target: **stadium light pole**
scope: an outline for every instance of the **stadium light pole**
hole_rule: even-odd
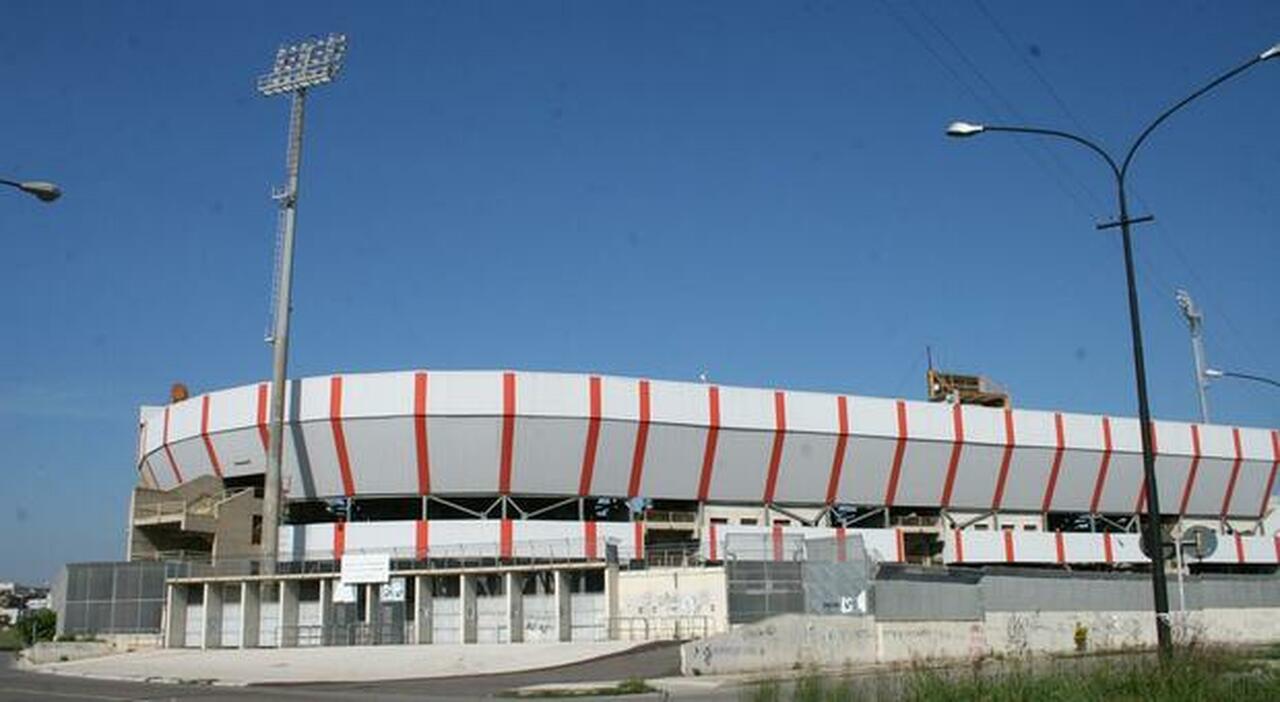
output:
[[[43,181],[16,181],[0,178],[0,185],[4,185],[12,187],[22,191],[35,197],[41,201],[47,203],[58,199],[62,194],[61,190],[56,184]]]
[[[1130,218],[1126,190],[1126,177],[1135,154],[1154,130],[1174,113],[1219,85],[1260,63],[1280,55],[1280,44],[1277,44],[1221,75],[1164,111],[1140,133],[1119,163],[1103,148],[1085,137],[1058,130],[1019,126],[996,126],[959,122],[952,123],[947,130],[947,136],[962,138],[989,132],[1006,132],[1055,137],[1075,142],[1093,151],[1105,161],[1115,178],[1119,213],[1117,221],[1097,225],[1098,230],[1120,227],[1122,235],[1139,417],[1147,511],[1145,537],[1152,562],[1152,578],[1158,645],[1162,656],[1172,652],[1172,634],[1170,626],[1165,562],[1155,466],[1150,430],[1151,422],[1130,229],[1131,225],[1153,220],[1152,215]]]
[[[267,462],[264,479],[264,497],[261,541],[264,571],[274,572],[278,557],[278,531],[281,518],[282,492],[283,429],[291,300],[291,285],[305,102],[308,89],[332,82],[340,70],[346,47],[345,35],[330,35],[326,38],[309,40],[278,48],[271,73],[258,77],[257,90],[264,96],[291,94],[291,101],[285,187],[273,193],[273,199],[279,203],[280,213],[276,255],[273,326],[266,340],[272,345],[273,359]]]

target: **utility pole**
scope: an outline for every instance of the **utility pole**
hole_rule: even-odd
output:
[[[1207,393],[1209,378],[1203,343],[1203,318],[1201,312],[1187,291],[1180,289],[1175,292],[1176,301],[1189,327],[1193,354],[1195,375],[1195,384],[1199,405],[1201,423],[1207,424],[1210,420]]]
[[[263,96],[271,96],[288,93],[292,95],[285,187],[273,193],[273,199],[279,203],[280,212],[276,256],[276,275],[274,285],[274,315],[272,328],[266,340],[273,346],[273,366],[269,422],[269,436],[265,480],[261,542],[264,572],[274,573],[278,557],[278,536],[282,507],[282,471],[284,416],[291,303],[291,284],[305,101],[308,88],[330,83],[339,71],[346,47],[345,35],[331,35],[323,39],[308,40],[295,45],[283,46],[277,51],[272,72],[258,78],[257,89]]]

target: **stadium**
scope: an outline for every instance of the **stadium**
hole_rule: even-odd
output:
[[[1006,403],[933,402],[568,373],[417,370],[336,375],[291,380],[287,392],[280,563],[266,570],[260,561],[269,382],[218,390],[141,409],[129,534],[127,567],[164,567],[164,593],[127,611],[141,632],[161,627],[165,645],[213,647],[602,639],[703,636],[795,607],[856,608],[873,571],[896,563],[942,572],[994,566],[1043,571],[1141,571],[1146,561],[1137,520],[1145,511],[1139,426],[1133,418],[1018,409]],[[1170,532],[1213,542],[1178,554],[1177,568],[1191,574],[1273,573],[1280,562],[1280,539],[1266,523],[1280,456],[1280,434],[1274,430],[1155,421],[1152,428],[1161,512]],[[774,565],[754,578],[777,579],[784,565],[822,560],[851,567],[843,594],[818,603],[763,594],[726,569]],[[94,614],[92,601],[67,629],[118,630],[119,606]],[[378,573],[368,581],[350,573],[361,566]],[[75,609],[75,573],[65,594]]]

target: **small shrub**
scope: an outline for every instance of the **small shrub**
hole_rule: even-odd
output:
[[[1074,629],[1073,638],[1075,650],[1082,653],[1087,650],[1088,642],[1089,628],[1081,622],[1077,622]]]

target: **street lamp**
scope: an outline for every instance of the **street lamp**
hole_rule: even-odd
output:
[[[23,182],[0,179],[0,184],[13,187],[31,195],[44,202],[51,202],[58,199],[62,194],[60,189],[56,184],[43,181],[27,181]]]
[[[1207,367],[1204,371],[1204,377],[1214,379],[1226,377],[1253,381],[1271,385],[1276,387],[1280,387],[1280,381],[1265,377],[1256,375],[1227,371]]]
[[[1170,653],[1172,648],[1164,554],[1154,456],[1149,428],[1151,424],[1130,230],[1130,225],[1153,220],[1152,215],[1130,218],[1126,190],[1126,176],[1136,152],[1156,128],[1175,112],[1219,85],[1260,63],[1280,55],[1280,43],[1272,47],[1218,77],[1163,112],[1140,133],[1119,163],[1105,149],[1088,139],[1065,131],[1018,126],[993,126],[960,121],[952,123],[946,130],[949,137],[966,138],[989,132],[1023,133],[1061,138],[1075,142],[1091,150],[1103,159],[1109,167],[1116,181],[1119,217],[1115,222],[1098,224],[1099,230],[1117,227],[1121,228],[1127,285],[1143,461],[1143,466],[1148,514],[1145,525],[1145,539],[1151,545],[1152,577],[1158,644],[1162,654]]]

